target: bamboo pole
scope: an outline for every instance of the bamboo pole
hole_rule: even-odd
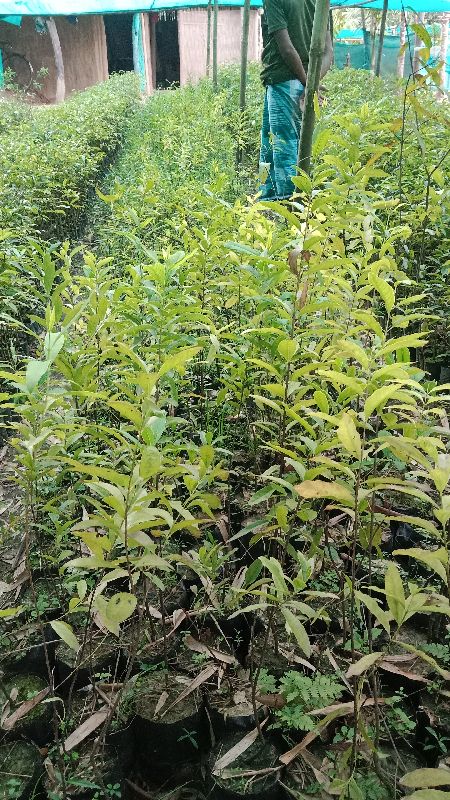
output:
[[[206,62],[206,66],[207,78],[210,74],[211,64],[211,39],[212,17],[212,0],[208,0],[207,17],[207,47]]]
[[[47,29],[49,33],[53,49],[56,72],[56,89],[55,102],[62,102],[65,98],[66,89],[65,82],[65,72],[64,63],[59,35],[55,21],[52,16],[46,20]]]
[[[379,40],[377,56],[375,72],[375,76],[379,77],[381,72],[381,66],[383,50],[385,33],[386,23],[388,8],[388,0],[384,0],[380,26]]]
[[[377,13],[372,10],[371,27],[370,31],[371,39],[370,67],[370,68],[373,73],[375,72],[376,54],[376,46],[377,22]]]
[[[402,10],[401,15],[400,38],[400,49],[398,58],[397,63],[397,75],[400,79],[404,77],[405,61],[406,50],[405,47],[407,39],[407,29],[406,16],[404,10]]]
[[[314,99],[319,89],[321,74],[322,61],[325,48],[329,16],[330,0],[316,0],[316,4],[309,57],[305,98],[305,103],[302,124],[298,160],[298,165],[300,169],[309,174],[311,169],[311,163],[312,145],[315,121]]]
[[[218,4],[218,0],[214,0],[213,17],[213,83],[214,91],[218,92],[218,13],[219,9]]]
[[[441,67],[440,70],[440,79],[442,91],[445,91],[446,78],[447,56],[449,40],[449,35],[450,13],[447,12],[442,15],[441,22],[440,56]]]
[[[421,60],[420,51],[423,44],[420,35],[416,32],[415,39],[414,48],[413,71],[415,76],[420,70],[421,64]],[[416,20],[418,25],[423,25],[424,21],[424,12],[418,14]]]
[[[239,102],[240,114],[240,119],[242,123],[246,108],[247,83],[248,65],[249,32],[250,24],[250,9],[251,0],[245,0],[243,9],[242,30],[241,53],[240,91],[240,98]],[[240,141],[239,141],[237,153],[237,163],[241,165],[243,158],[243,149]]]

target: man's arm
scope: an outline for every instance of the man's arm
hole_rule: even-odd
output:
[[[322,61],[321,72],[321,78],[323,78],[330,68],[333,62],[333,45],[330,32],[328,29],[327,36],[325,45],[325,49]]]
[[[275,32],[274,35],[280,54],[286,64],[296,77],[304,86],[306,85],[307,77],[302,61],[290,38],[287,28]]]

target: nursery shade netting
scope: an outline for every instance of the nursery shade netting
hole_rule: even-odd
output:
[[[450,13],[450,0],[402,0],[389,0],[388,5],[389,11],[394,11],[401,12],[401,11],[417,13]],[[331,6],[343,8],[360,7],[369,10],[383,10],[383,0],[348,0],[331,0]]]
[[[6,15],[33,16],[74,16],[86,14],[97,14],[142,11],[159,11],[203,7],[208,7],[208,0],[0,0],[0,19]],[[244,0],[218,0],[219,6],[230,7],[240,7],[244,5]],[[263,4],[262,0],[251,0],[251,7],[261,8]]]
[[[174,10],[188,8],[207,7],[209,0],[0,0],[0,19],[17,24],[17,20],[6,19],[11,16],[37,16],[97,14],[137,11],[153,11]],[[417,13],[424,12],[450,12],[450,0],[393,0],[389,0],[389,9],[393,11],[410,10]],[[331,5],[335,7],[352,7],[359,6],[380,10],[383,6],[383,0],[332,0]],[[219,6],[230,7],[240,7],[244,5],[244,0],[218,0]],[[250,0],[253,8],[262,8],[264,0]]]

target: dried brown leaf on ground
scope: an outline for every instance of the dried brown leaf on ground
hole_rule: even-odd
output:
[[[42,690],[32,698],[24,702],[10,715],[6,719],[2,720],[2,728],[7,731],[12,730],[17,722],[23,718],[46,698],[50,692],[50,687],[47,687]]]
[[[185,639],[186,646],[191,650],[195,652],[209,655],[217,660],[227,664],[232,664],[236,665],[239,663],[235,657],[231,655],[211,647],[197,640],[189,634]]]
[[[218,669],[216,665],[212,664],[207,667],[185,688],[171,705],[167,707],[161,716],[163,716],[170,710],[185,699],[190,694],[198,688],[216,673]]]
[[[106,720],[110,712],[109,708],[105,706],[98,710],[80,725],[76,730],[71,733],[65,741],[63,747],[64,752],[69,752],[79,745],[82,742],[94,731],[100,727]]]
[[[248,750],[257,739],[259,735],[258,727],[247,734],[235,745],[220,758],[216,762],[213,768],[213,775],[217,775],[237,760],[239,756]],[[260,724],[260,729],[267,723],[267,719]]]

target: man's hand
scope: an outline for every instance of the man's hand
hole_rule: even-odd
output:
[[[322,106],[324,102],[326,93],[326,88],[321,85],[318,91],[318,98],[319,106]],[[306,96],[306,88],[302,93],[299,102],[300,109],[301,113],[304,113],[305,104]]]

